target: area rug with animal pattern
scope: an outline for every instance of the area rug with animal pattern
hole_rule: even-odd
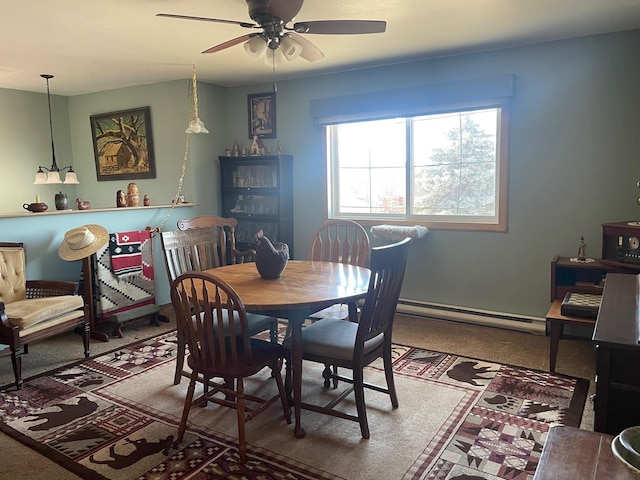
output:
[[[371,438],[363,440],[357,423],[302,410],[302,423],[307,436],[297,440],[277,404],[247,423],[248,461],[239,465],[235,411],[215,405],[192,408],[187,431],[180,445],[174,444],[188,381],[173,385],[176,347],[175,331],[27,380],[20,391],[11,386],[0,389],[0,429],[84,479],[252,479],[256,480],[333,479],[500,479],[523,480],[533,477],[550,425],[579,425],[588,387],[587,380],[394,344],[394,375],[400,406],[394,410],[387,395],[367,390],[366,399]],[[323,388],[320,365],[305,362],[303,369],[303,400],[330,400],[338,390]],[[263,395],[276,391],[268,369],[245,382],[245,390]],[[365,371],[365,381],[384,383],[383,365],[374,363]],[[341,404],[345,410],[356,408],[348,399]]]

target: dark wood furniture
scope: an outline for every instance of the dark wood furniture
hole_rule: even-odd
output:
[[[365,297],[368,290],[370,272],[367,268],[339,263],[290,260],[280,278],[272,280],[262,279],[253,263],[229,265],[206,271],[225,280],[237,291],[247,310],[264,312],[288,320],[291,327],[291,364],[293,376],[293,394],[295,418],[294,434],[298,438],[304,437],[305,433],[301,425],[302,331],[302,325],[310,313],[337,303],[346,303]]]
[[[608,274],[600,309],[593,336],[597,354],[596,367],[596,391],[594,405],[594,430],[615,435],[627,427],[640,424],[640,348],[638,334],[639,322],[638,299],[640,275]]]
[[[634,269],[636,274],[640,269],[640,222],[617,222],[602,224],[602,263],[616,267],[622,267],[630,269]]]
[[[182,442],[190,409],[193,403],[203,407],[209,402],[236,409],[237,415],[240,463],[245,464],[247,456],[245,433],[245,423],[264,411],[280,399],[286,423],[291,423],[289,407],[279,366],[287,351],[281,344],[252,338],[248,326],[247,313],[239,296],[228,284],[216,277],[200,272],[188,272],[172,282],[171,297],[178,328],[189,347],[188,365],[191,369],[190,380],[175,444]],[[244,392],[244,379],[257,373],[270,366],[277,386],[277,393],[268,397],[258,395],[255,391]],[[200,376],[206,387],[199,397],[194,399],[195,388]],[[216,393],[224,393],[224,398],[215,397]]]
[[[555,372],[559,341],[564,332],[565,324],[570,324],[591,326],[595,325],[595,319],[573,316],[561,315],[561,304],[566,294],[571,292],[591,294],[602,294],[606,276],[610,273],[636,273],[636,271],[623,266],[606,264],[598,259],[590,263],[572,262],[569,258],[556,256],[551,260],[550,285],[550,295],[551,305],[545,319],[549,322],[550,352],[550,371]]]
[[[219,230],[213,227],[202,227],[183,230],[162,232],[161,237],[162,246],[168,275],[170,282],[185,273],[193,271],[203,271],[219,267],[226,264],[223,260],[225,253],[225,249],[219,246],[219,242],[225,243],[225,237]],[[277,342],[278,319],[274,317],[251,313],[247,313],[249,332],[251,336],[269,329],[272,342]],[[174,384],[179,384],[183,376],[189,377],[189,373],[183,370],[186,351],[186,342],[180,329],[178,327],[177,332],[178,339],[177,343],[176,364],[174,379]]]
[[[611,450],[612,436],[600,433],[583,430],[573,427],[557,426],[551,428],[543,448],[542,454],[535,473],[534,480],[631,480],[631,476],[620,462],[614,456]]]
[[[338,262],[366,267],[368,263],[370,248],[369,238],[365,229],[359,224],[353,221],[345,219],[332,219],[326,221],[317,229],[312,237],[308,250],[308,260]],[[328,317],[335,318],[348,318],[357,323],[358,308],[354,302],[348,305],[336,305],[312,314],[313,319]]]
[[[246,261],[255,261],[255,250],[251,249],[247,250],[238,250],[236,243],[236,229],[238,222],[236,218],[232,217],[223,217],[211,215],[203,215],[188,219],[184,219],[178,220],[177,224],[178,230],[187,230],[197,228],[215,228],[220,260],[221,265],[229,264],[242,263]]]
[[[291,258],[293,258],[293,195],[292,156],[282,155],[267,155],[265,156],[246,156],[232,157],[220,156],[222,217],[237,217],[236,238],[238,249],[242,250],[255,249],[257,232],[262,229],[265,236],[272,241],[285,242],[289,247]]]
[[[373,248],[371,254],[371,276],[369,288],[362,309],[362,313],[357,323],[347,321],[337,318],[324,318],[302,329],[302,352],[305,360],[321,363],[326,366],[323,373],[325,389],[329,387],[331,380],[352,384],[327,405],[319,405],[315,403],[302,402],[302,408],[359,423],[362,437],[366,439],[371,438],[367,418],[364,388],[370,389],[389,395],[392,407],[398,408],[398,400],[394,381],[392,361],[392,331],[396,308],[403,280],[409,249],[410,238],[407,238],[394,244]],[[364,379],[364,367],[379,359],[383,360],[386,384],[385,386],[368,383]],[[334,408],[352,392],[355,396],[356,414],[343,409],[338,410]],[[338,373],[338,367],[351,371],[351,377]],[[291,346],[291,337],[284,341],[285,346]]]

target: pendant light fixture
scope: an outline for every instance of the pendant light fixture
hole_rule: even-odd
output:
[[[209,132],[202,121],[199,117],[198,112],[198,100],[197,91],[196,72],[195,65],[193,65],[192,80],[193,101],[194,113],[195,117],[189,124],[188,128],[185,131],[185,133],[196,133],[208,134]]]
[[[77,176],[72,167],[70,166],[59,168],[56,161],[53,133],[52,122],[51,102],[49,86],[49,80],[55,76],[48,74],[41,74],[40,76],[46,80],[49,118],[51,142],[52,154],[52,164],[50,168],[39,166],[35,176],[34,184],[58,184],[62,183],[67,184],[79,184]],[[60,172],[64,171],[68,170],[63,183],[60,177]]]

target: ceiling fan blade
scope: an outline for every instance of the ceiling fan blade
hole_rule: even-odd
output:
[[[212,47],[202,52],[203,54],[219,52],[220,51],[239,44],[244,42],[259,34],[247,34],[222,43],[218,45]]]
[[[325,21],[320,21],[298,22],[293,25],[293,30],[298,33],[321,34],[360,34],[381,33],[386,30],[386,21],[364,20],[327,20]]]
[[[311,42],[302,36],[292,32],[285,34],[288,35],[301,45],[302,49],[300,56],[304,59],[311,62],[319,60],[325,57],[325,56],[321,50]]]
[[[170,18],[174,18],[181,19],[202,21],[229,24],[238,25],[245,28],[257,28],[260,26],[252,23],[229,20],[192,16],[173,14],[159,13],[155,15],[159,17]]]

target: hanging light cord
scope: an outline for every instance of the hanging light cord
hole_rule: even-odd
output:
[[[152,230],[152,238],[157,233],[159,233],[164,225],[171,216],[178,202],[179,197],[181,196],[184,180],[186,173],[186,169],[190,148],[190,141],[191,133],[186,133],[185,147],[181,169],[181,174],[179,179],[176,193],[173,199],[171,207],[159,225]],[[195,71],[195,65],[193,65],[193,72],[192,91],[188,92],[188,96],[192,96],[193,100],[193,105],[189,101],[190,107],[189,118],[191,115],[191,106],[193,106],[195,112],[195,116],[197,119],[197,111],[198,107],[197,102],[197,93]]]
[[[53,137],[52,118],[51,102],[50,98],[49,81],[50,75],[43,75],[46,81],[47,89],[48,107],[49,115],[50,131],[52,150],[52,157],[53,163],[52,167],[50,171],[58,171],[58,169],[55,154],[54,141]]]
[[[193,64],[192,81],[193,102],[194,108],[194,116],[197,120],[199,118],[198,111],[198,99],[197,92],[196,79],[196,75],[195,64]]]

